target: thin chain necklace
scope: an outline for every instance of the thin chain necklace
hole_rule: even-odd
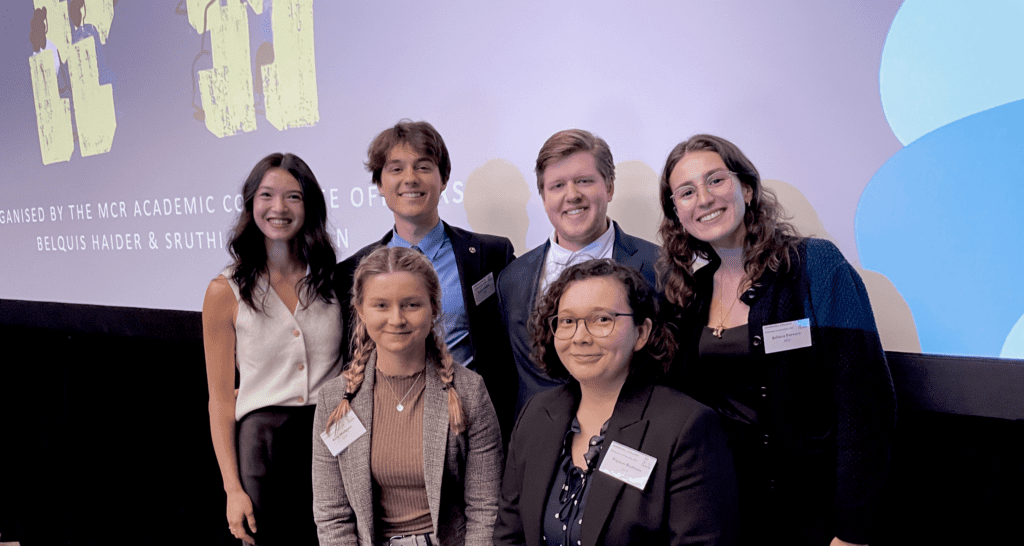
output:
[[[420,374],[424,371],[415,373],[415,380],[403,397],[399,400],[396,392],[391,383],[391,378],[382,372],[381,373],[394,396],[398,403],[396,407],[397,411],[402,412],[405,408],[403,404],[406,399],[418,383]]]
[[[737,301],[739,301],[739,297],[735,296],[733,299],[731,304],[725,314],[721,316],[717,327],[713,328],[712,335],[721,340],[726,322],[731,315],[731,313]],[[721,295],[718,299],[721,308],[725,308],[725,304]],[[721,293],[724,295],[725,289],[725,284],[723,281]],[[736,292],[739,292],[738,288]]]

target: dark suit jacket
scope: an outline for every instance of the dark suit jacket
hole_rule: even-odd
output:
[[[716,412],[676,390],[630,379],[622,389],[605,435],[603,457],[614,440],[657,459],[643,492],[596,470],[591,476],[581,531],[582,545],[670,544],[732,545],[737,518],[736,484],[732,460]],[[563,441],[578,405],[579,385],[572,382],[536,395],[526,405],[514,431],[505,470],[494,537],[495,545],[523,544],[541,546],[545,505],[555,477]]]
[[[496,296],[490,296],[478,306],[473,295],[472,286],[491,273],[495,284],[500,272],[515,259],[513,247],[508,238],[471,232],[443,223],[455,255],[470,332],[469,336],[474,358],[469,367],[482,376],[499,419],[503,439],[506,446],[514,421],[514,412],[518,380],[515,372],[507,332],[502,325]],[[341,349],[344,360],[349,361],[349,341],[353,311],[350,302],[353,274],[360,260],[378,247],[389,243],[393,232],[389,231],[379,242],[368,245],[337,265],[334,275],[334,288],[342,302],[342,317],[345,328]]]
[[[497,288],[501,315],[510,339],[519,381],[518,397],[515,403],[515,414],[518,415],[525,403],[532,395],[563,383],[550,377],[533,363],[530,356],[532,346],[528,329],[529,320],[537,302],[537,292],[546,255],[550,245],[548,241],[513,261],[500,275]],[[655,264],[658,258],[659,247],[651,242],[626,234],[613,222],[615,236],[613,258],[616,262],[637,269],[652,288],[656,287],[656,277]]]

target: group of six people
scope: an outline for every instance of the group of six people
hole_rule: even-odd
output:
[[[542,147],[536,162],[537,187],[554,231],[545,243],[516,259],[509,239],[461,230],[440,220],[438,205],[452,168],[443,138],[429,123],[404,120],[379,134],[370,144],[366,166],[395,219],[385,237],[338,264],[327,232],[324,196],[310,168],[294,154],[271,154],[257,163],[241,188],[245,204],[229,242],[233,263],[211,282],[202,308],[213,443],[227,496],[226,516],[233,536],[254,544],[466,545],[701,544],[868,544],[877,525],[895,422],[895,395],[864,284],[832,243],[799,237],[753,165],[735,145],[716,136],[695,135],[672,149],[660,179],[662,247],[625,233],[606,213],[614,193],[615,167],[607,143],[585,130],[556,132]]]

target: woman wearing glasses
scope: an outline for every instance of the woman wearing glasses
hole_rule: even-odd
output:
[[[712,135],[697,135],[677,145],[669,155],[659,184],[664,218],[659,232],[664,242],[659,268],[666,299],[673,304],[680,349],[670,372],[669,383],[717,410],[723,419],[735,461],[740,492],[741,544],[780,543],[820,546],[869,543],[877,516],[880,495],[888,474],[890,445],[895,419],[894,390],[863,282],[834,245],[824,240],[800,238],[786,221],[774,194],[762,186],[757,169],[734,144]]]
[[[568,378],[567,384],[538,394],[528,401],[514,430],[502,486],[494,543],[499,545],[694,544],[710,545],[731,544],[736,515],[735,476],[719,420],[713,411],[684,394],[652,383],[671,357],[675,343],[657,320],[654,296],[637,271],[609,260],[593,260],[567,268],[548,289],[531,321],[534,359],[553,377]]]

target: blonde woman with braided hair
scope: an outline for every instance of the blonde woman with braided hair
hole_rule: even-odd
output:
[[[321,545],[489,545],[496,514],[502,459],[501,438],[496,416],[482,379],[476,373],[454,363],[436,326],[441,310],[441,285],[428,258],[414,249],[382,246],[365,257],[354,271],[352,289],[353,325],[351,339],[352,357],[341,377],[328,382],[320,393],[314,424],[313,469],[314,513]]]

